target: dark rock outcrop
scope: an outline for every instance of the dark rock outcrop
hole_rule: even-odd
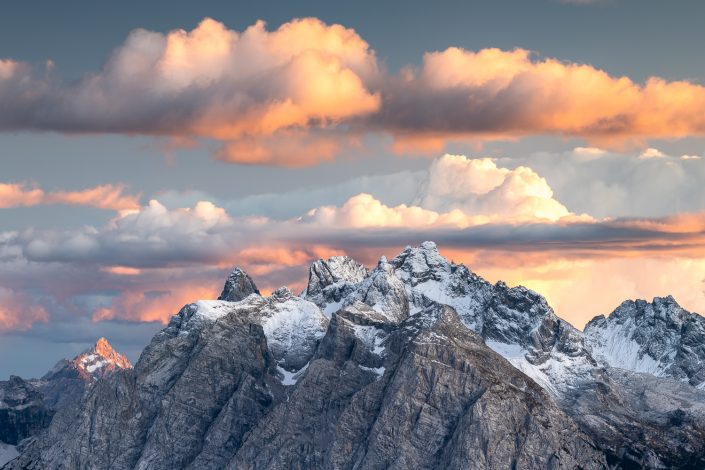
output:
[[[231,301],[236,302],[244,299],[253,293],[259,295],[259,291],[254,282],[249,275],[244,272],[241,268],[237,267],[229,274],[218,300]]]
[[[11,376],[8,381],[0,381],[0,442],[15,445],[24,439],[36,433],[48,425],[53,415],[53,411],[46,405],[40,392],[30,383],[17,376]]]

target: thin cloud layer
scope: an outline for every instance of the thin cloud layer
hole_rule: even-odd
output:
[[[140,196],[136,195],[125,194],[125,187],[121,185],[102,185],[78,191],[59,191],[47,192],[36,186],[19,183],[0,183],[0,208],[26,207],[30,206],[60,204],[86,206],[109,210],[122,211],[137,210],[140,206],[139,202]]]
[[[140,29],[133,31],[108,59],[103,69],[70,84],[58,78],[51,61],[41,68],[10,59],[0,60],[0,131],[22,130],[166,136],[178,143],[212,139],[222,144],[215,154],[218,159],[237,163],[300,166],[331,160],[346,149],[360,149],[366,136],[393,136],[395,149],[413,153],[440,152],[449,142],[511,139],[544,134],[583,138],[592,143],[608,147],[646,146],[650,140],[705,135],[705,87],[686,81],[668,81],[654,76],[639,84],[627,77],[615,77],[593,66],[537,57],[526,49],[504,50],[491,48],[473,51],[453,47],[425,54],[420,68],[408,67],[397,73],[386,73],[369,44],[353,30],[340,25],[328,25],[315,18],[293,20],[270,32],[261,21],[239,33],[217,21],[207,18],[191,31],[175,30],[165,34]]]

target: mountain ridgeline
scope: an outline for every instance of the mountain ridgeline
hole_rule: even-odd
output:
[[[529,289],[489,283],[463,266],[446,261],[431,241],[407,249],[390,261],[383,257],[371,271],[346,256],[317,261],[310,267],[308,286],[300,296],[283,287],[264,298],[246,272],[236,268],[228,278],[219,300],[203,300],[184,306],[145,349],[135,367],[118,367],[98,379],[70,406],[58,407],[45,430],[31,433],[17,448],[19,454],[4,469],[171,469],[176,468],[291,469],[375,469],[390,468],[507,469],[705,468],[705,319],[681,309],[671,297],[624,303],[610,316],[593,319],[582,333],[556,315],[543,297]]]

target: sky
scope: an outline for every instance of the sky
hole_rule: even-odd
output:
[[[242,265],[265,293],[284,285],[303,290],[311,261],[345,253],[370,266],[424,240],[436,240],[442,254],[490,280],[525,285],[545,295],[558,315],[580,328],[595,315],[607,315],[624,300],[669,295],[690,311],[705,312],[705,184],[705,61],[703,57],[705,3],[700,1],[556,0],[412,2],[234,1],[66,2],[6,0],[0,18],[0,352],[0,375],[42,376],[59,358],[75,355],[103,335],[132,360],[184,303],[217,296],[230,269]]]

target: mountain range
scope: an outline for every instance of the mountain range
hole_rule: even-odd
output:
[[[582,332],[557,316],[543,297],[529,289],[488,282],[467,268],[444,259],[433,242],[425,242],[417,247],[408,247],[391,261],[383,257],[372,270],[346,256],[319,260],[310,267],[307,287],[299,296],[284,287],[264,297],[249,276],[237,267],[229,276],[218,300],[201,300],[183,307],[146,347],[135,367],[99,341],[91,352],[61,363],[39,381],[27,381],[14,377],[0,387],[0,406],[16,403],[4,397],[23,395],[37,413],[21,433],[0,440],[17,445],[16,456],[4,469],[97,468],[136,469],[209,468],[488,468],[492,469],[597,468],[705,468],[705,318],[682,309],[672,297],[623,302],[611,315],[595,317]]]

